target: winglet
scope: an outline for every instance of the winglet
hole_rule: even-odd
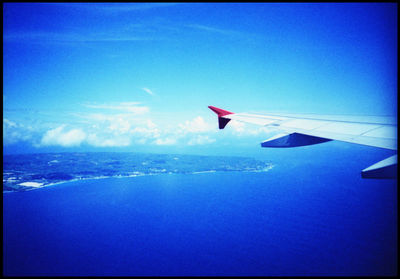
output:
[[[230,119],[222,117],[230,114],[234,114],[235,113],[231,112],[212,106],[208,106],[208,108],[209,108],[217,114],[218,116],[219,129],[224,129],[227,124],[230,120]]]

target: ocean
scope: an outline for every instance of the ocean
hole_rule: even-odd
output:
[[[397,275],[397,180],[360,179],[358,163],[326,170],[329,162],[315,170],[307,159],[305,165],[278,159],[276,163],[248,158],[164,155],[139,155],[134,163],[132,155],[69,153],[62,154],[3,156],[3,275],[10,276],[70,275],[87,276],[301,276],[331,275],[335,276],[384,275]],[[81,157],[81,163],[96,162],[81,169],[78,162],[74,170],[66,161]],[[64,159],[63,169],[51,169],[50,164],[58,165]],[[360,159],[366,155],[361,148],[356,151]],[[126,166],[128,161],[135,165],[135,170]],[[40,167],[32,168],[32,160],[37,160],[35,165]],[[120,169],[119,173],[110,170]]]

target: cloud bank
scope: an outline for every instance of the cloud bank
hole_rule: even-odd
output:
[[[64,129],[66,125],[62,125],[54,129],[52,129],[46,132],[42,138],[41,143],[42,146],[46,146],[57,145],[64,147],[66,147],[79,146],[86,138],[86,133],[79,129],[72,129],[68,131]]]

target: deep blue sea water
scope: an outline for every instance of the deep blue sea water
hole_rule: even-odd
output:
[[[176,173],[131,177],[75,181],[28,191],[3,193],[3,275],[137,275],[240,275],[244,276],[303,275],[397,275],[397,180],[366,180],[352,174],[360,167],[356,163],[328,170],[329,162],[317,169],[311,169],[311,163],[302,164],[282,161],[268,171],[262,172],[233,171],[229,172]]]

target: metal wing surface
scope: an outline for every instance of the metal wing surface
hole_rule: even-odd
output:
[[[393,117],[373,116],[326,115],[302,114],[280,114],[274,113],[262,114],[234,113],[211,106],[208,107],[218,115],[220,129],[224,128],[230,120],[234,120],[269,127],[273,127],[283,132],[261,143],[261,147],[274,147],[278,148],[310,145],[335,140],[381,148],[397,151],[397,119]],[[385,178],[380,176],[388,176],[387,171],[388,168],[396,170],[397,162],[397,155],[395,155],[384,160],[362,171],[362,177]]]

